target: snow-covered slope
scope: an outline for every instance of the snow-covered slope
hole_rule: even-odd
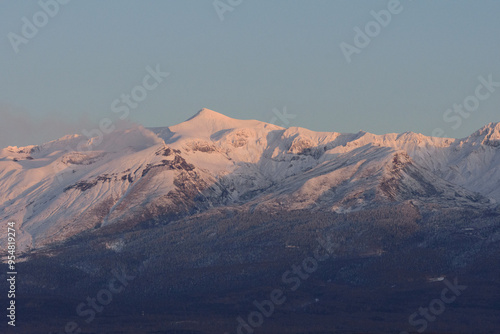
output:
[[[264,206],[268,208],[326,210],[341,212],[352,211],[387,203],[410,200],[414,203],[434,203],[440,206],[480,206],[500,200],[500,123],[491,123],[463,140],[434,138],[412,133],[377,135],[364,132],[345,134],[333,132],[317,132],[295,127],[287,129],[255,120],[236,120],[207,109],[203,109],[190,119],[176,126],[146,129],[141,127],[117,131],[100,140],[73,135],[38,146],[4,148],[0,153],[0,216],[3,221],[16,220],[20,236],[18,240],[20,248],[37,247],[63,239],[86,230],[112,224],[127,226],[164,221],[217,206],[230,205]]]

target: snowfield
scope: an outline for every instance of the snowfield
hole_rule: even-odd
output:
[[[451,206],[495,205],[500,199],[500,123],[490,123],[465,139],[435,138],[413,133],[377,135],[364,132],[353,134],[330,132],[316,132],[297,127],[285,128],[254,120],[236,120],[207,109],[203,109],[187,121],[171,127],[146,128],[140,127],[113,132],[100,143],[94,138],[89,140],[78,135],[70,135],[39,146],[9,147],[0,150],[0,216],[3,221],[17,221],[18,247],[22,249],[37,248],[69,237],[83,231],[111,224],[132,224],[143,221],[166,220],[219,206],[258,206],[347,212],[393,201],[436,202]]]

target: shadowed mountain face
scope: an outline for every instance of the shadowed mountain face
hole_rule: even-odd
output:
[[[31,320],[25,333],[64,331],[65,322],[76,321],[84,333],[236,333],[240,317],[245,318],[257,307],[252,302],[267,299],[274,288],[284,290],[287,299],[254,331],[264,333],[385,333],[416,332],[424,326],[420,318],[407,319],[418,309],[439,297],[444,285],[457,277],[469,287],[439,320],[427,321],[428,333],[494,333],[500,325],[493,315],[498,308],[500,237],[500,123],[489,124],[465,139],[434,138],[412,133],[377,135],[361,132],[354,134],[310,131],[302,128],[284,128],[253,120],[236,120],[204,108],[189,120],[171,127],[146,129],[139,127],[112,133],[106,137],[89,139],[74,135],[38,146],[4,148],[0,154],[0,214],[5,221],[17,221],[19,249],[26,251],[19,303]],[[75,308],[89,296],[95,296],[118,271],[131,272],[130,287],[113,297],[117,299],[87,323],[90,311],[83,316]],[[328,257],[314,265],[309,260],[319,249]],[[481,330],[472,330],[476,321],[482,321]],[[306,269],[299,273],[295,268],[296,264]]]

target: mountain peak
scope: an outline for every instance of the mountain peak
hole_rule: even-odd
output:
[[[231,118],[215,111],[203,107],[200,111],[182,123],[169,127],[169,131],[185,138],[210,138],[211,135],[221,130],[243,127],[249,121],[243,121]]]
[[[200,110],[194,115],[187,120],[188,121],[193,119],[198,118],[213,120],[227,120],[231,119],[231,118],[222,114],[207,108],[203,108]]]
[[[484,127],[486,127],[497,133],[500,132],[500,122],[492,122],[488,124]]]
[[[483,139],[487,141],[494,140],[500,140],[500,122],[492,122],[484,126],[473,134],[472,135],[471,137],[478,137]]]

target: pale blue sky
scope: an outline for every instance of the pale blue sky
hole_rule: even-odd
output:
[[[386,9],[390,1],[280,0],[246,0],[226,13],[221,22],[211,0],[130,1],[75,0],[60,6],[59,12],[15,53],[7,34],[12,33],[22,36],[23,16],[33,23],[33,16],[42,9],[37,1],[0,1],[0,146],[36,144],[90,128],[103,117],[116,117],[110,106],[113,101],[142,83],[148,65],[171,73],[167,78],[130,112],[130,120],[148,126],[169,126],[187,119],[204,106],[235,118],[272,121],[274,108],[296,115],[288,125],[324,131],[355,132],[361,129],[375,133],[414,131],[429,135],[439,126],[450,137],[464,137],[489,122],[500,121],[500,88],[496,88],[457,129],[443,120],[443,113],[455,103],[459,104],[474,93],[481,76],[500,82],[500,0],[467,1],[454,0],[402,1],[402,9],[380,33],[348,63],[341,50],[340,43],[354,44],[355,26],[363,28],[374,19],[369,12]],[[275,124],[285,125],[278,119]]]

